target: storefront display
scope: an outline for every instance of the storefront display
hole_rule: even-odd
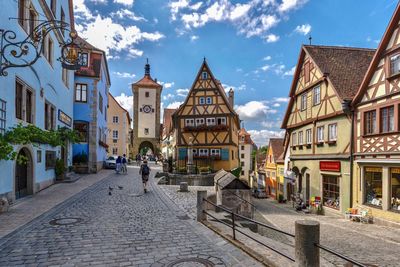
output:
[[[366,166],[364,175],[365,179],[365,191],[366,189],[365,198],[365,203],[368,204],[376,206],[382,206],[382,168],[376,167],[367,167]]]
[[[340,181],[338,177],[337,176],[333,176],[323,175],[323,204],[324,206],[336,209],[340,209]]]
[[[391,168],[391,209],[396,211],[400,211],[400,168]]]

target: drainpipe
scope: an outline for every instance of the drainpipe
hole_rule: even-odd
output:
[[[351,184],[350,191],[350,208],[354,207],[353,206],[353,169],[354,159],[353,155],[354,151],[354,121],[355,117],[354,110],[352,107],[350,112],[351,120],[351,130],[350,149],[350,186]]]

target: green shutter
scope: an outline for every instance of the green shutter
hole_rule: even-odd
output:
[[[221,160],[229,160],[229,149],[221,149]]]
[[[178,153],[179,151],[179,154],[178,159],[180,160],[184,160],[186,158],[187,154],[187,149],[185,148],[179,148]]]

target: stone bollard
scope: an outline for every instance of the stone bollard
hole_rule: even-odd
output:
[[[301,267],[316,267],[320,266],[320,257],[319,248],[314,245],[315,243],[319,243],[320,237],[320,225],[318,221],[306,220],[299,220],[295,222],[295,258],[296,266]]]
[[[198,222],[202,222],[207,220],[207,216],[203,211],[207,210],[206,209],[206,202],[202,199],[207,199],[207,191],[197,191],[197,220]]]
[[[188,183],[186,182],[180,182],[180,192],[188,192]]]

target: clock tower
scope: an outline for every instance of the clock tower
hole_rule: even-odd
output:
[[[138,153],[143,153],[149,149],[153,150],[153,154],[159,154],[160,138],[160,110],[162,86],[155,80],[153,80],[150,74],[150,65],[147,60],[144,77],[135,83],[132,84],[133,98],[133,113],[134,123],[133,150],[132,152],[134,156]]]

